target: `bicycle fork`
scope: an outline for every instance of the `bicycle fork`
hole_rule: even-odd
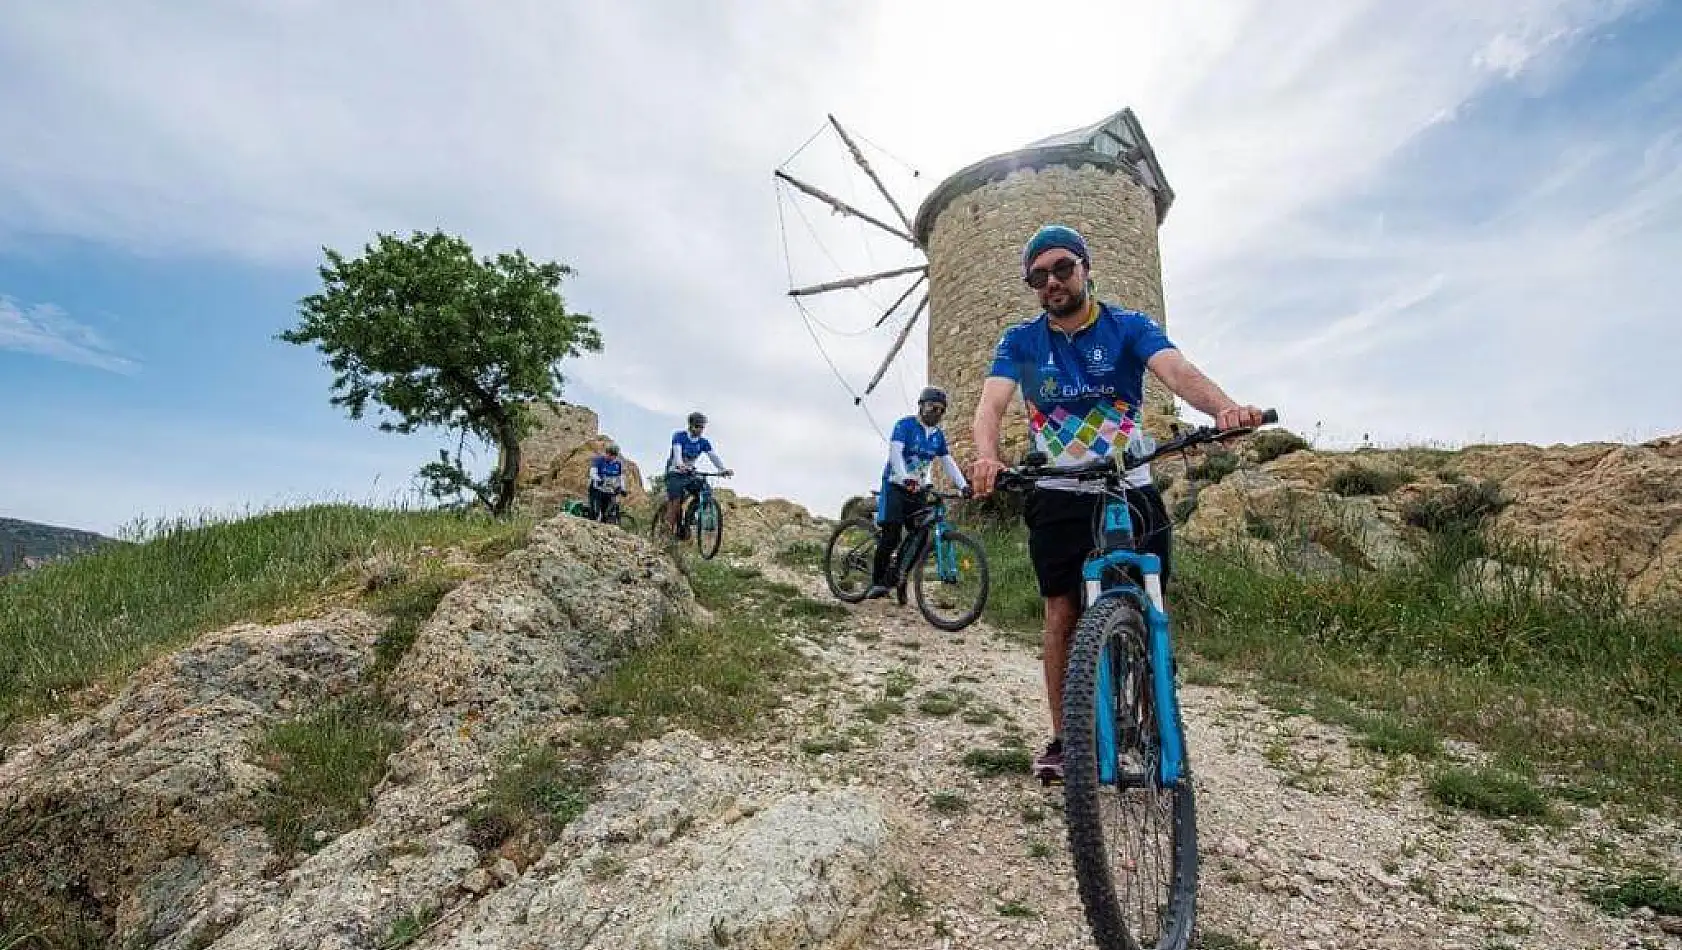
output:
[[[1148,641],[1147,646],[1152,683],[1151,696],[1158,735],[1158,778],[1164,788],[1176,787],[1184,771],[1184,738],[1179,729],[1180,719],[1175,691],[1171,641],[1160,580],[1160,561],[1155,555],[1125,552],[1090,562],[1083,576],[1085,600],[1088,607],[1105,595],[1102,578],[1105,569],[1125,562],[1136,566],[1144,580],[1144,597],[1138,599],[1136,586],[1131,591],[1142,604]],[[1114,643],[1105,643],[1099,655],[1095,702],[1103,714],[1096,717],[1100,783],[1114,784],[1120,780],[1119,746],[1116,717],[1113,713],[1122,683],[1121,658],[1115,655]],[[1136,728],[1138,708],[1136,702],[1132,711]],[[1110,596],[1121,596],[1125,589],[1111,591]],[[1127,776],[1135,782],[1144,776]]]

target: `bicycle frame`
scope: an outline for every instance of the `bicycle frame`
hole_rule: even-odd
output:
[[[708,516],[712,509],[707,503],[712,497],[712,493],[709,480],[703,477],[698,479],[698,488],[694,492],[693,510],[697,528],[711,527],[710,526],[698,524],[703,518]]]
[[[1182,777],[1184,762],[1184,738],[1180,731],[1177,700],[1173,679],[1172,643],[1162,590],[1160,558],[1130,549],[1134,534],[1124,489],[1119,495],[1107,491],[1101,516],[1103,541],[1098,552],[1083,563],[1083,610],[1106,598],[1127,597],[1139,609],[1146,622],[1153,697],[1160,743],[1159,778],[1165,787],[1175,787]],[[1110,784],[1116,781],[1116,740],[1111,719],[1106,717],[1099,719],[1100,780]],[[1113,659],[1100,667],[1097,685],[1099,708],[1109,708],[1113,703],[1115,689]],[[1134,568],[1144,583],[1143,589],[1130,580],[1105,586],[1105,572],[1127,576],[1121,569]]]
[[[916,515],[924,522],[922,526],[908,532],[900,548],[900,559],[898,567],[902,575],[922,552],[923,543],[932,543],[938,575],[943,582],[954,583],[957,579],[957,564],[952,545],[947,540],[946,535],[949,530],[944,499],[937,495]]]

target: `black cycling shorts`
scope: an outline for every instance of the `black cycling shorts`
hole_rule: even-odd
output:
[[[1050,489],[1035,489],[1025,499],[1024,520],[1028,530],[1029,551],[1041,596],[1047,598],[1079,592],[1082,565],[1093,549],[1093,528],[1097,510],[1103,504],[1102,494]],[[1172,525],[1159,491],[1154,486],[1127,491],[1139,552],[1156,554],[1161,562],[1161,578],[1165,591],[1171,569]]]

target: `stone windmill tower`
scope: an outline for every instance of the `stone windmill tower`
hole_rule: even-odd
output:
[[[1038,313],[1037,300],[1021,279],[1020,249],[1039,226],[1058,222],[1078,229],[1088,242],[1100,299],[1143,312],[1166,326],[1157,232],[1175,196],[1132,110],[1124,109],[1090,126],[1039,141],[1015,151],[987,158],[953,174],[928,194],[915,219],[913,235],[928,257],[930,293],[928,380],[949,390],[953,400],[946,427],[959,458],[971,457],[971,422],[985,373],[1000,334],[1008,325]],[[1007,418],[1001,433],[1007,461],[1019,455],[1025,446],[1026,432],[1019,403]],[[1155,423],[1174,413],[1172,397],[1158,380],[1148,377],[1145,412]]]
[[[863,394],[867,395],[877,386],[925,309],[929,315],[927,380],[948,390],[953,401],[944,426],[960,460],[972,457],[971,420],[995,345],[1004,328],[1038,312],[1037,299],[1021,280],[1020,250],[1036,229],[1050,222],[1076,227],[1089,242],[1100,299],[1144,312],[1166,326],[1157,233],[1175,196],[1132,109],[1123,109],[1095,124],[1045,139],[965,167],[934,188],[911,221],[846,132],[831,116],[831,125],[904,228],[877,218],[778,169],[774,176],[800,192],[903,242],[905,248],[926,255],[926,263],[789,290],[794,298],[851,289],[879,281],[916,277],[875,325],[883,326],[926,281],[928,285]],[[1148,378],[1144,413],[1155,430],[1174,414],[1172,397],[1156,379]],[[1018,403],[1001,432],[1007,461],[1025,448],[1026,429]]]

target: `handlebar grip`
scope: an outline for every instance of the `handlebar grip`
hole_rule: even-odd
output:
[[[1277,410],[1273,409],[1266,409],[1262,415],[1262,424],[1274,424],[1278,422],[1279,416]]]

